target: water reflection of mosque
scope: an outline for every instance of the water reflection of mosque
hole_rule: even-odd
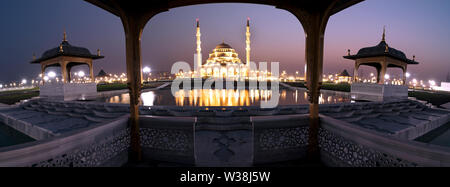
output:
[[[227,106],[231,107],[236,106],[259,106],[261,102],[270,100],[273,95],[273,90],[253,89],[245,89],[241,90],[237,89],[193,89],[188,91],[180,90],[173,97],[170,90],[160,90],[145,92],[141,94],[141,105],[146,106],[153,106],[157,105],[164,106],[195,106],[202,107]],[[291,105],[308,104],[306,91],[302,90],[291,90],[281,89],[280,91],[279,105]],[[320,104],[330,104],[346,102],[351,102],[348,95],[336,93],[322,93],[319,99]],[[110,103],[118,103],[129,104],[129,96],[127,93],[121,95],[113,96],[105,99],[104,101]]]
[[[273,94],[273,90],[255,90],[257,89],[247,90],[221,89],[219,90],[210,89],[194,90],[196,89],[186,92],[183,90],[181,90],[177,93],[175,97],[177,106],[246,106],[252,106],[257,105],[261,102],[266,102],[272,98]],[[280,90],[280,100],[282,105],[287,103],[282,101],[291,101],[292,104],[307,104],[302,102],[307,100],[307,93],[299,90],[288,93],[288,90]],[[340,97],[338,98],[331,95],[327,95],[321,94],[319,100],[320,104],[337,103],[344,102],[344,98]],[[300,98],[302,94],[303,98]],[[299,93],[302,92],[303,94]]]

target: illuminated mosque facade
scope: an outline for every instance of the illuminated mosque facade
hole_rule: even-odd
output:
[[[197,30],[196,34],[197,40],[197,45],[196,54],[194,55],[195,59],[196,67],[195,66],[194,76],[204,78],[218,78],[238,80],[243,80],[248,79],[249,75],[250,65],[250,35],[250,21],[251,20],[247,19],[246,32],[246,59],[244,63],[239,58],[238,53],[229,45],[224,42],[216,46],[210,54],[208,58],[204,64],[202,60],[201,36],[199,20],[197,18]]]

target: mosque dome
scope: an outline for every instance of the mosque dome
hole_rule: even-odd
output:
[[[232,49],[232,47],[230,45],[223,42],[221,44],[217,45],[215,49]]]
[[[224,43],[219,44],[214,48],[212,53],[209,54],[209,57],[207,61],[207,64],[220,64],[221,66],[225,66],[229,64],[240,64],[241,62],[242,61],[238,58],[238,54],[236,52],[230,45],[223,42]]]

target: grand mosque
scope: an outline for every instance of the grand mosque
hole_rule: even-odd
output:
[[[240,80],[245,79],[249,77],[250,63],[250,35],[250,21],[251,20],[247,19],[246,32],[246,58],[245,62],[241,61],[238,56],[238,53],[229,45],[224,42],[216,46],[210,54],[208,58],[204,64],[202,60],[201,36],[199,20],[197,18],[197,31],[196,35],[197,39],[197,47],[195,55],[195,65],[196,65],[194,74],[198,77],[207,78],[220,78],[227,79]]]

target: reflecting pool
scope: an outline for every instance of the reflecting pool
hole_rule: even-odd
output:
[[[244,89],[246,90],[224,89],[193,89],[188,91],[180,90],[174,95],[172,95],[171,90],[160,90],[145,92],[141,94],[141,105],[148,106],[227,106],[260,106],[261,102],[270,100],[273,95],[272,90],[252,90]],[[307,92],[302,90],[289,90],[283,89],[279,91],[279,105],[294,105],[309,104],[308,99]],[[319,102],[321,104],[330,104],[351,102],[351,98],[349,94],[334,92],[325,92],[320,95]],[[116,103],[129,104],[129,97],[128,92],[124,94],[96,99],[97,101],[111,103]]]

